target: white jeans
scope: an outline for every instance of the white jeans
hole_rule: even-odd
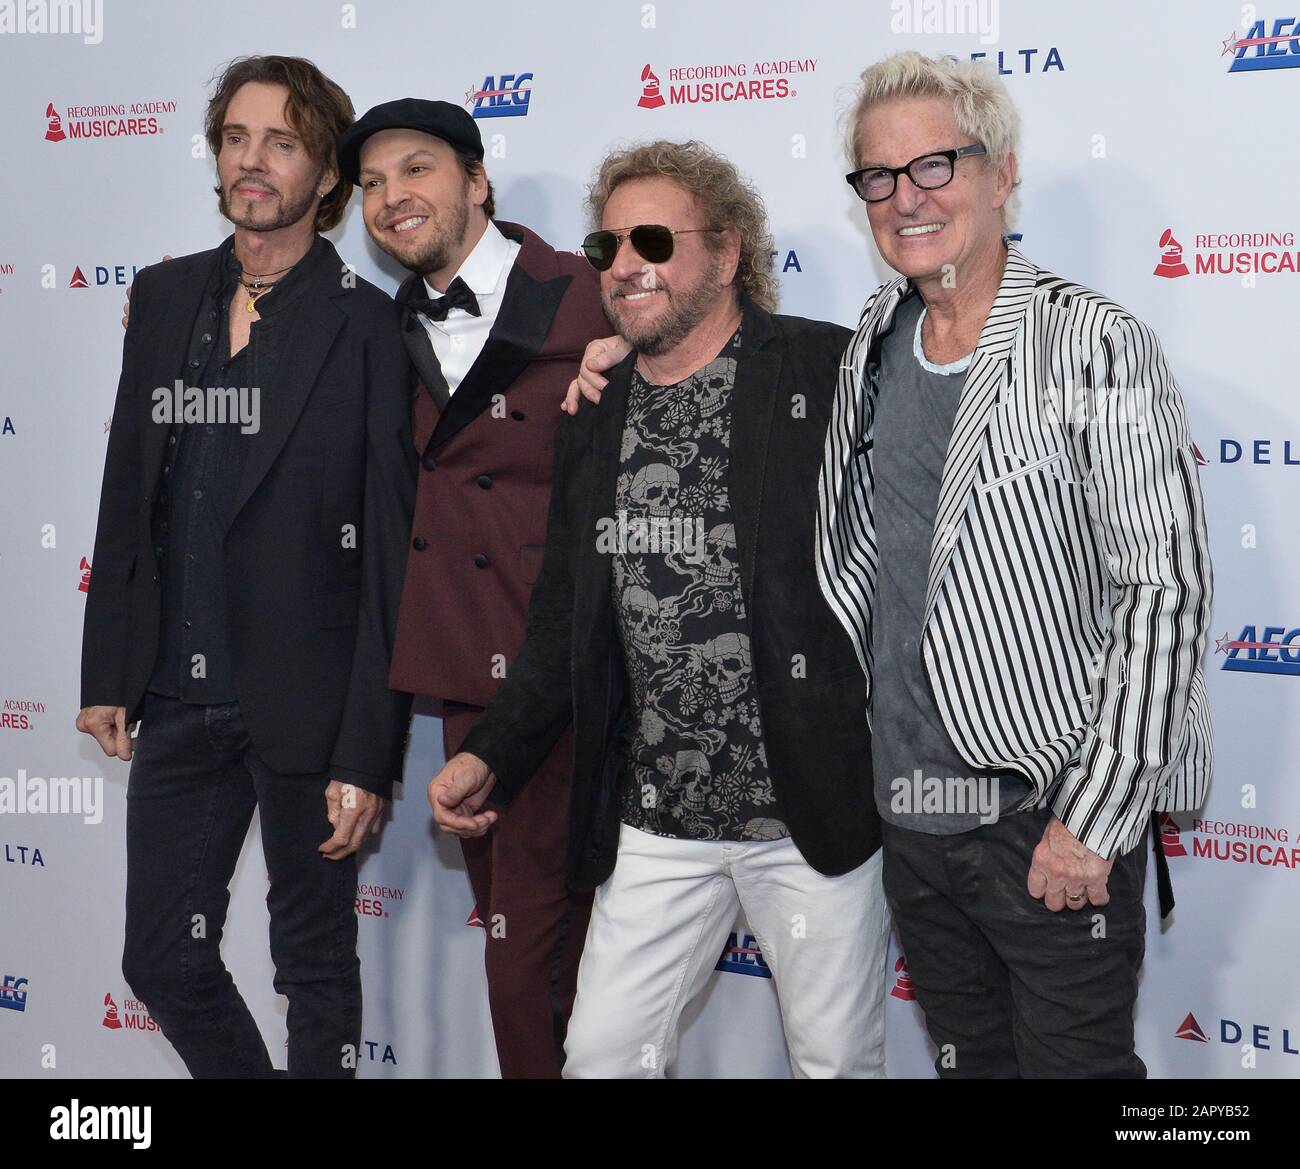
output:
[[[623,824],[614,874],[597,889],[578,975],[576,1002],[567,1033],[564,1078],[662,1078],[674,1057],[680,1016],[687,1003],[703,988],[718,959],[741,907],[772,973],[795,1077],[884,1077],[884,1001],[889,919],[881,884],[881,851],[855,870],[839,877],[824,877],[805,862],[792,840],[748,843],[677,840],[649,834]]]

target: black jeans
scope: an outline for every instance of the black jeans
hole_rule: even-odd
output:
[[[326,775],[285,775],[274,772],[254,753],[237,704],[191,705],[150,693],[144,704],[128,786],[126,933],[122,972],[195,1078],[276,1076],[266,1045],[220,954],[231,880],[255,807],[259,810],[263,850],[269,881],[270,944],[277,992],[287,997],[288,1072],[291,1077],[353,1077],[360,1039],[361,991],[355,910],[356,857],[332,862],[316,850],[332,834],[325,803]]]
[[[884,824],[884,886],[909,972],[931,1038],[940,1051],[935,1063],[940,1077],[989,1078],[1039,1077],[1144,1078],[1147,1069],[1134,1050],[1133,1014],[1145,944],[1144,886],[1147,843],[1116,859],[1108,881],[1109,905],[1053,912],[1026,891],[1030,860],[1052,814],[1043,809],[1009,816],[959,835],[935,836]]]

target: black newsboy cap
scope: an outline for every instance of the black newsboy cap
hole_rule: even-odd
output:
[[[342,176],[354,185],[358,182],[360,153],[363,144],[372,134],[389,129],[411,129],[424,132],[445,141],[460,153],[482,160],[485,154],[479,129],[473,118],[465,109],[447,102],[413,98],[403,98],[378,105],[367,111],[341,138],[338,145],[338,162]]]

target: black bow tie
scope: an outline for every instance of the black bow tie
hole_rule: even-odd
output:
[[[476,295],[459,276],[452,280],[445,295],[434,298],[412,298],[405,303],[405,307],[412,313],[422,313],[436,321],[445,321],[451,309],[458,307],[475,317],[481,316],[481,311]]]

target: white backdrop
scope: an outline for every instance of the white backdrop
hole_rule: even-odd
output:
[[[853,324],[868,292],[886,275],[843,173],[838,117],[863,66],[901,48],[985,55],[1000,66],[1023,115],[1021,246],[1037,263],[1109,294],[1154,326],[1180,379],[1200,452],[1217,581],[1209,679],[1219,757],[1206,811],[1177,817],[1166,835],[1179,907],[1169,928],[1152,921],[1138,1016],[1138,1045],[1154,1076],[1300,1076],[1295,899],[1300,887],[1300,628],[1300,540],[1300,399],[1287,345],[1300,303],[1295,113],[1300,95],[1298,0],[1241,6],[1228,0],[1009,0],[1005,3],[867,0],[703,0],[452,3],[430,0],[228,0],[222,5],[89,0],[64,8],[86,25],[45,33],[58,4],[0,2],[0,223],[0,878],[0,1074],[8,1077],[185,1074],[120,975],[126,769],[74,731],[85,575],[121,348],[120,306],[133,270],[162,256],[211,248],[224,236],[200,133],[209,76],[241,52],[306,55],[346,88],[358,109],[408,94],[470,103],[479,90],[509,91],[481,122],[501,217],[526,222],[559,247],[578,246],[584,183],[615,140],[697,136],[730,155],[766,195],[778,251],[783,311]],[[377,850],[365,855],[357,897],[366,995],[362,1076],[494,1076],[478,929],[466,923],[474,904],[456,846],[431,834],[423,783],[442,761],[438,724],[417,717],[405,785]],[[680,1075],[787,1075],[772,985],[751,955],[739,954],[692,1011],[681,1046]],[[284,1042],[284,1001],[273,994],[266,942],[265,871],[254,832],[237,871],[224,952],[275,1053]],[[88,777],[103,799],[83,813],[19,811],[3,799],[21,776]],[[928,1045],[900,969],[888,1013],[891,1075],[930,1076]],[[400,274],[368,241],[355,204],[332,239],[363,275],[392,291]],[[727,101],[696,100],[722,81]],[[748,97],[733,99],[739,66]]]

